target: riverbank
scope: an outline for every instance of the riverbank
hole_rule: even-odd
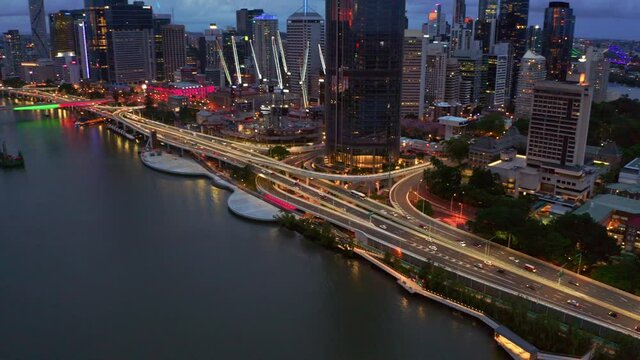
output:
[[[140,153],[140,158],[143,164],[154,170],[182,176],[197,176],[210,178],[215,186],[232,192],[227,201],[227,205],[230,211],[238,216],[254,221],[269,222],[275,222],[279,209],[272,205],[265,202],[246,192],[215,174],[205,168],[193,159],[162,151],[156,150],[151,151],[144,151]]]

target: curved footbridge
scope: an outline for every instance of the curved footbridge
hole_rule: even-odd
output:
[[[226,181],[219,176],[209,171],[193,159],[169,153],[158,151],[146,151],[141,153],[140,157],[143,164],[155,170],[176,175],[191,176],[200,176],[210,178],[217,187],[226,189],[232,192],[227,201],[228,208],[233,213],[239,216],[250,220],[268,222],[276,221],[275,216],[279,213],[279,209],[244,191]]]

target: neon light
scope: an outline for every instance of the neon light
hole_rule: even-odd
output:
[[[44,105],[35,105],[18,107],[14,108],[15,111],[19,111],[40,110],[47,110],[60,108],[60,104],[48,104]]]

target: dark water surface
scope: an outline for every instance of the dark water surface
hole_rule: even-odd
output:
[[[16,113],[0,111],[0,139],[6,140],[12,153],[21,148],[27,162],[25,170],[0,171],[0,359],[502,359],[507,358],[483,325],[438,305],[406,294],[388,277],[361,260],[349,260],[303,241],[299,236],[276,226],[248,222],[231,215],[226,208],[227,192],[211,187],[208,181],[165,175],[143,167],[137,156],[137,146],[101,128],[76,129],[66,113]]]

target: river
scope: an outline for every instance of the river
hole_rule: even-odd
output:
[[[11,152],[21,149],[27,161],[25,170],[0,170],[0,359],[481,359],[508,359],[482,324],[439,305],[406,294],[394,281],[362,260],[351,260],[311,244],[292,232],[276,226],[249,222],[233,216],[226,208],[227,192],[212,187],[208,180],[178,177],[151,171],[139,162],[136,145],[100,127],[76,129],[68,113],[52,110],[50,118],[41,113],[16,113],[1,111],[0,116],[0,139],[6,140]]]

